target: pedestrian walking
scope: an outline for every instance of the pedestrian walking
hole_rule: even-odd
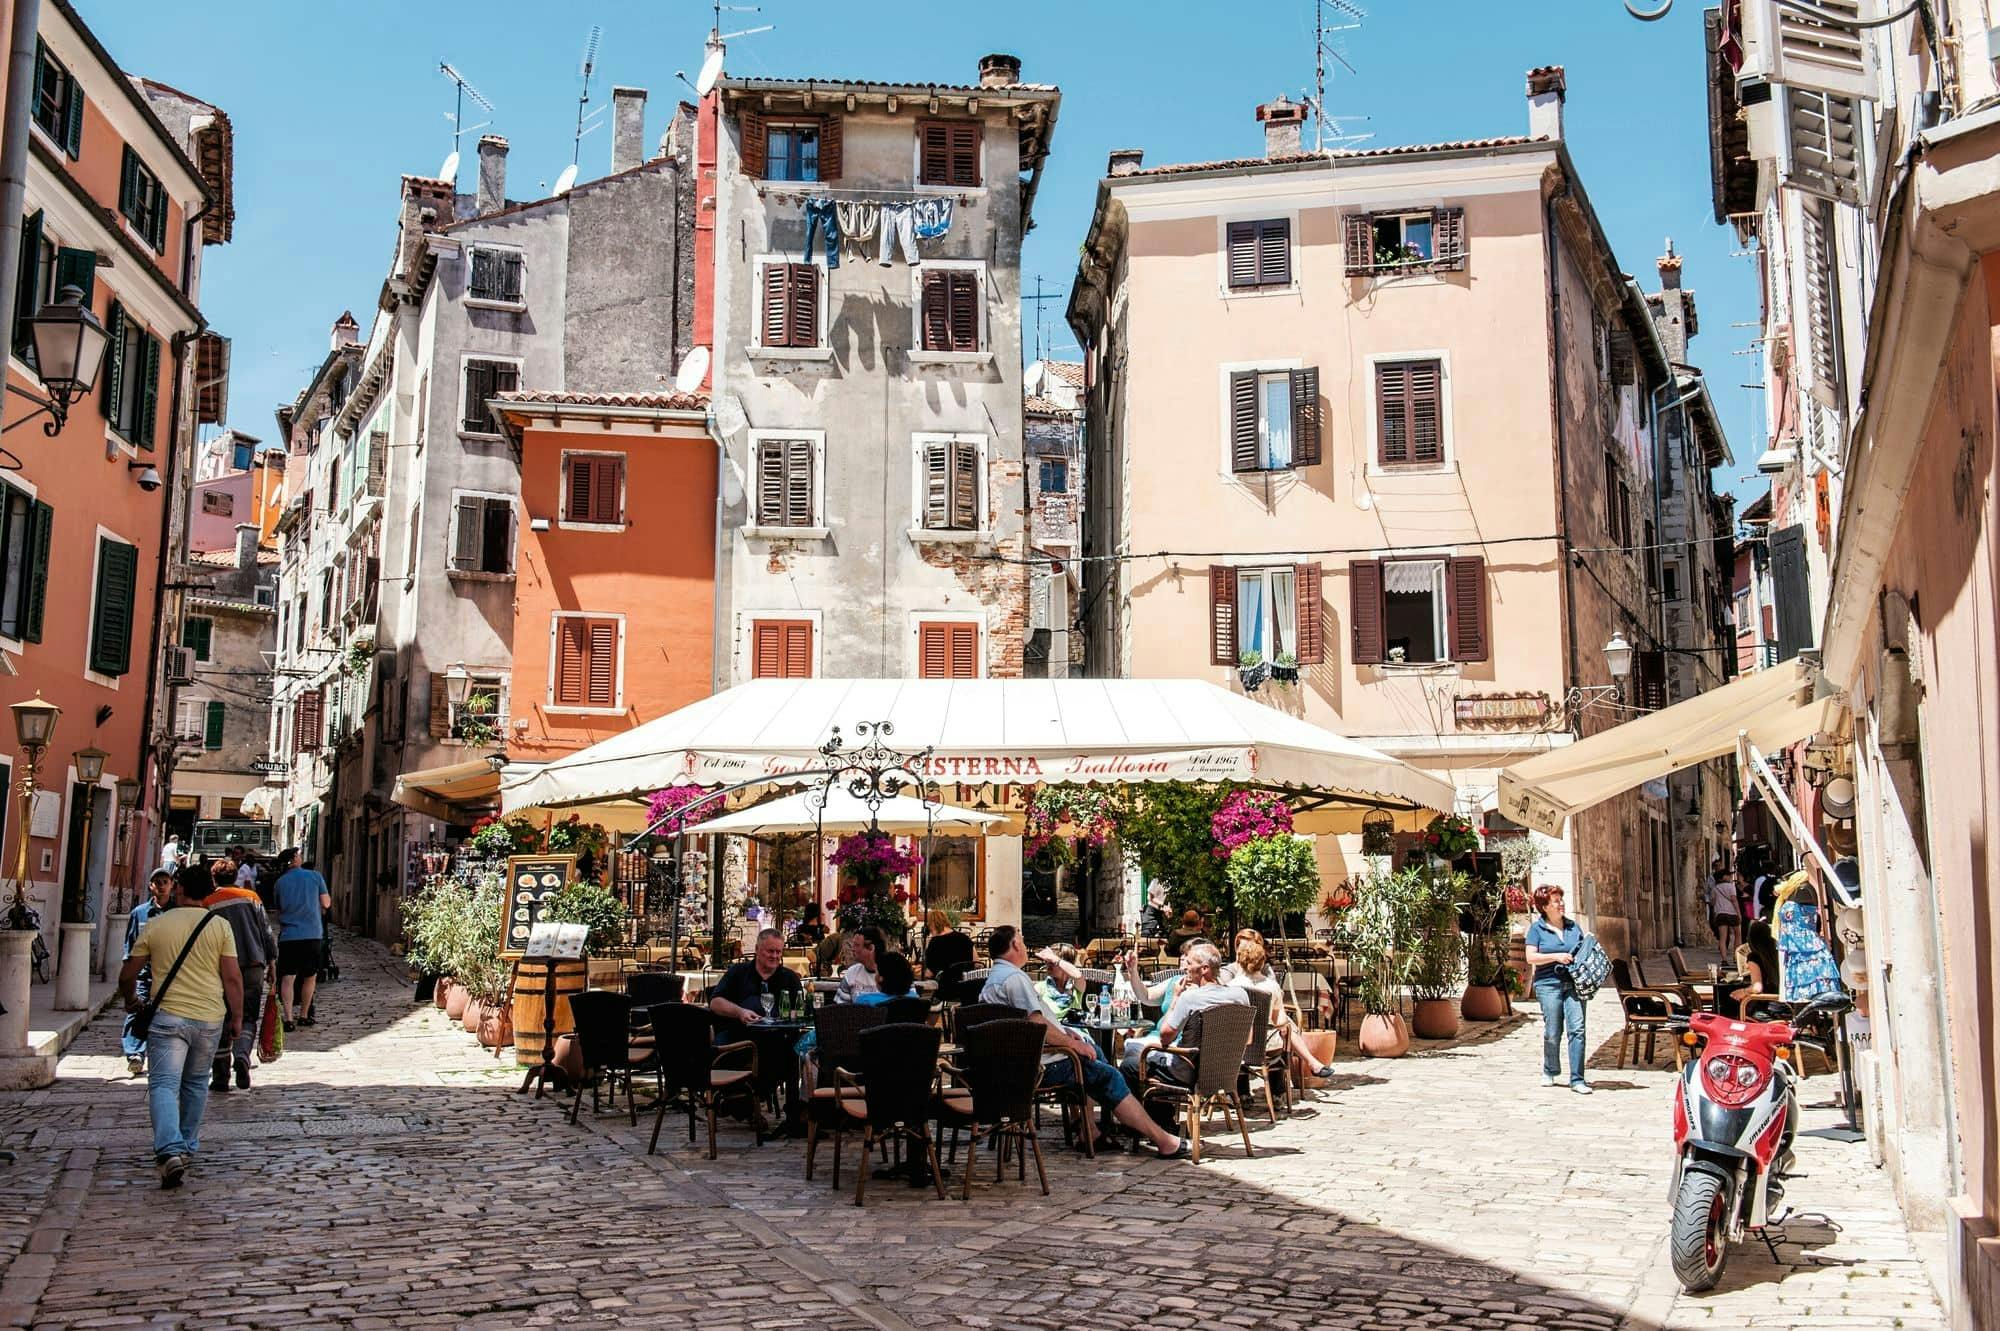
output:
[[[242,885],[241,872],[248,867],[254,881],[254,869],[233,857],[215,862],[212,868],[214,890],[201,902],[205,908],[220,915],[231,927],[243,989],[242,1028],[232,1044],[219,1046],[212,1060],[210,1090],[225,1093],[230,1090],[232,1069],[236,1089],[250,1089],[250,1055],[260,1030],[265,994],[272,992],[278,943],[275,933],[255,887]]]
[[[120,973],[120,989],[129,1012],[143,1014],[141,1024],[147,1047],[149,1113],[155,1161],[163,1189],[178,1188],[199,1146],[199,1131],[209,1092],[208,1069],[219,1041],[235,1039],[241,1024],[243,992],[232,930],[200,905],[211,881],[207,868],[189,865],[176,876],[171,906],[146,923]],[[140,1002],[136,990],[137,973],[149,963],[166,967],[148,1003]]]
[[[171,874],[176,873],[180,866],[183,854],[178,834],[172,832],[162,848],[161,858],[159,867]]]
[[[1583,1003],[1564,968],[1572,963],[1585,938],[1581,926],[1564,914],[1564,892],[1558,887],[1543,885],[1535,889],[1531,899],[1538,916],[1529,924],[1525,939],[1525,961],[1534,968],[1532,988],[1542,1010],[1544,1023],[1543,1081],[1548,1087],[1559,1084],[1562,1069],[1561,1056],[1567,1048],[1570,1089],[1580,1094],[1592,1093],[1585,1075],[1585,1012]]]
[[[1710,924],[1719,949],[1725,957],[1732,955],[1741,937],[1742,922],[1737,882],[1724,857],[1716,857],[1712,864],[1712,871],[1707,886],[1710,903]]]
[[[173,894],[173,873],[159,868],[151,875],[148,897],[137,905],[130,915],[123,943],[123,959],[131,958],[133,946],[147,922],[166,908]],[[138,1034],[136,1018],[128,1013],[124,1020],[121,1039],[129,1074],[134,1077],[142,1075],[145,1070],[146,1040]],[[135,993],[142,1004],[149,1000],[151,984],[150,966],[144,966],[135,979]]]
[[[300,859],[296,848],[283,852],[293,865],[278,877],[275,889],[279,909],[277,970],[280,1013],[287,1029],[314,1024],[311,1008],[324,948],[324,913],[332,904],[324,878]]]

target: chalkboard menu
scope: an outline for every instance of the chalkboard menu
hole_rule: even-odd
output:
[[[524,953],[545,901],[570,883],[577,857],[569,855],[511,856],[508,861],[508,889],[504,904],[502,956],[517,957]]]

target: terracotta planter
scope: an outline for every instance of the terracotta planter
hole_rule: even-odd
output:
[[[513,1041],[513,1029],[511,1003],[502,1003],[484,1009],[478,1032],[479,1043],[484,1047],[495,1048],[510,1045]]]
[[[1419,999],[1414,1002],[1413,1032],[1419,1037],[1434,1040],[1451,1039],[1459,1033],[1459,1014],[1456,1002],[1449,999]]]
[[[472,997],[466,1004],[460,1020],[461,1027],[468,1033],[477,1033],[484,1008],[483,1001]]]
[[[1362,1019],[1358,1040],[1358,1048],[1366,1057],[1381,1058],[1400,1057],[1408,1051],[1410,1044],[1409,1032],[1400,1014],[1368,1014]]]
[[[449,976],[439,976],[435,983],[432,994],[432,1000],[437,1008],[441,1010],[446,1007],[450,992],[455,983]]]
[[[1511,1006],[1498,987],[1493,985],[1472,985],[1465,990],[1460,1001],[1460,1010],[1464,1019],[1472,1021],[1495,1021],[1504,1019],[1511,1014]]]
[[[466,1008],[470,1001],[470,993],[465,987],[454,982],[444,1005],[444,1010],[448,1020],[456,1022],[462,1021]]]

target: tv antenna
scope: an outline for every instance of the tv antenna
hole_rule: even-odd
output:
[[[1044,294],[1042,276],[1038,273],[1035,277],[1035,294],[1019,297],[1025,303],[1033,302],[1035,313],[1035,359],[1047,360],[1048,344],[1043,306],[1045,302],[1062,299],[1066,293],[1065,289],[1055,288]]]
[[[733,5],[712,2],[713,24],[705,46],[705,59],[696,79],[690,84],[698,98],[706,98],[721,76],[727,41],[737,38],[772,31],[776,25],[764,24],[726,33],[721,30],[722,14],[726,12],[737,13],[759,13],[761,7],[754,5]],[[676,77],[685,83],[689,82],[684,72],[676,70]]]
[[[495,106],[450,63],[441,61],[438,68],[440,72],[454,83],[456,91],[455,111],[445,115],[453,123],[453,159],[460,155],[462,134],[487,127],[491,124]],[[489,119],[469,126],[464,123],[463,105],[468,97],[474,102],[475,106],[487,113]]]
[[[1330,116],[1324,108],[1329,56],[1350,74],[1359,74],[1346,57],[1341,34],[1359,29],[1368,16],[1365,10],[1351,0],[1312,0],[1314,19],[1315,78],[1312,96],[1306,99],[1314,112],[1315,124],[1314,150],[1323,152],[1328,145],[1326,129],[1330,121],[1334,127],[1332,138],[1334,146],[1344,146],[1363,141],[1373,135],[1348,133],[1341,128],[1342,121],[1369,119],[1365,115]]]
[[[589,31],[580,67],[582,89],[579,99],[573,147],[572,167],[579,163],[581,138],[603,125],[601,118],[608,108],[600,107],[594,111],[589,110],[590,94],[590,82],[594,72],[594,63],[602,31],[600,26],[593,24]]]

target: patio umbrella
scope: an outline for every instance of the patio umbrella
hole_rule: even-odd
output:
[[[884,799],[878,811],[837,785],[829,790],[799,792],[710,819],[686,829],[689,835],[708,834],[763,836],[819,832],[838,834],[861,832],[875,825],[888,834],[969,837],[1005,832],[1006,817],[901,795]],[[818,807],[823,795],[824,809]]]

